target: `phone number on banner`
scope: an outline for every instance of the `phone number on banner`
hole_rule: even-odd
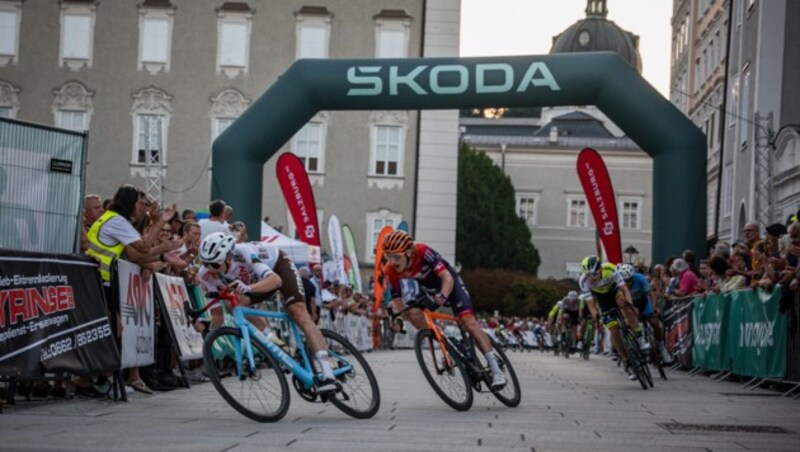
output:
[[[68,337],[58,340],[47,345],[41,349],[41,361],[46,361],[67,352],[71,351],[76,348],[82,347],[112,335],[111,329],[109,324],[105,324],[83,331],[76,333],[74,337]]]

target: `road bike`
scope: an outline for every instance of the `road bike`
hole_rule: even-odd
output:
[[[594,323],[593,319],[589,318],[585,318],[585,328],[584,333],[582,338],[582,342],[581,357],[585,360],[589,360],[592,345],[594,338]]]
[[[483,353],[478,350],[473,339],[456,317],[431,310],[440,307],[434,301],[416,301],[407,303],[407,307],[397,313],[392,314],[393,321],[400,322],[402,332],[402,320],[398,317],[411,309],[420,309],[425,319],[427,328],[418,331],[414,345],[415,354],[424,376],[439,397],[450,406],[459,411],[466,411],[472,406],[474,397],[473,392],[490,392],[501,402],[510,407],[517,407],[521,400],[520,386],[515,372],[501,346],[495,341],[489,338],[498,359],[498,363],[506,378],[507,384],[501,389],[494,391],[490,389],[492,378],[491,371]],[[449,323],[457,326],[460,337],[453,335],[445,335],[440,327],[439,322]]]
[[[380,395],[377,381],[368,363],[357,349],[344,337],[330,330],[321,329],[336,381],[336,391],[331,394],[319,394],[316,389],[322,381],[322,374],[305,342],[304,336],[287,313],[261,310],[239,306],[237,295],[227,288],[219,293],[209,293],[210,302],[201,310],[186,309],[193,321],[212,307],[226,300],[233,317],[233,326],[222,326],[209,333],[204,340],[203,358],[206,371],[217,391],[238,412],[258,422],[275,422],[284,417],[289,408],[290,394],[285,374],[291,374],[293,387],[303,399],[312,402],[331,402],[342,411],[355,418],[370,418],[376,414],[380,405]],[[286,322],[297,345],[293,355],[277,345],[249,322],[244,316],[254,316]]]
[[[663,380],[667,380],[667,377],[661,355],[658,349],[658,343],[656,342],[654,332],[647,319],[640,318],[640,323],[642,324],[643,334],[646,339],[651,345],[651,347],[647,354],[651,363],[656,367],[660,376]]]
[[[618,307],[615,307],[603,314],[616,320],[619,328],[622,345],[626,355],[629,367],[644,390],[654,386],[652,376],[647,361],[647,353],[640,348],[636,335],[626,323]]]

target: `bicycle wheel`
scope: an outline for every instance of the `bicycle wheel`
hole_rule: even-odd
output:
[[[328,399],[339,409],[350,416],[361,419],[372,418],[380,408],[380,394],[377,379],[363,355],[344,337],[330,330],[321,329],[334,373],[337,369],[350,366],[350,370],[338,376],[337,381],[341,389]]]
[[[593,326],[590,324],[586,326],[586,330],[584,334],[583,343],[583,348],[581,352],[583,359],[589,360],[594,333]]]
[[[449,350],[443,351],[433,332],[429,328],[418,332],[415,341],[415,353],[424,376],[439,397],[450,406],[459,411],[466,411],[472,406],[473,400],[472,386],[463,364],[458,356]],[[445,368],[445,353],[448,354],[453,363],[450,367]]]
[[[574,337],[569,326],[563,331],[564,356],[567,360],[572,352]]]
[[[648,340],[652,346],[651,345],[650,354],[651,361],[658,371],[659,375],[663,380],[667,380],[667,376],[664,369],[660,354],[658,350],[658,344],[655,340],[654,335],[651,328],[648,328]]]
[[[510,407],[515,407],[519,405],[521,400],[521,389],[514,369],[503,350],[499,346],[496,342],[491,341],[494,350],[498,358],[498,363],[506,378],[506,385],[500,391],[491,391],[495,397],[504,404]],[[487,373],[489,367],[484,355],[479,350],[475,350],[475,357],[478,361],[482,369],[487,369]]]
[[[251,375],[241,331],[233,327],[222,327],[212,332],[204,341],[203,356],[206,371],[219,394],[237,411],[247,417],[260,422],[274,422],[280,420],[288,411],[290,400],[288,384],[282,370],[265,348],[254,338],[249,339],[253,349],[255,368]]]
[[[620,333],[622,337],[623,346],[627,357],[628,365],[644,390],[648,389],[647,383],[643,374],[644,370],[642,369],[641,362],[639,358],[640,352],[636,339],[630,331],[621,327],[620,328]]]

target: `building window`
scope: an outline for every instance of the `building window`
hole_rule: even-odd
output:
[[[9,65],[11,62],[16,63],[18,59],[20,25],[21,19],[21,2],[0,2],[0,67]]]
[[[539,198],[539,194],[524,193],[526,194],[517,194],[516,199],[516,207],[517,215],[525,220],[528,225],[537,225],[537,210]]]
[[[211,106],[210,116],[212,123],[212,132],[211,141],[213,142],[220,135],[246,110],[250,103],[250,100],[246,98],[241,92],[235,89],[227,89],[222,91],[211,99],[212,107]]]
[[[567,227],[584,228],[589,227],[588,218],[588,210],[587,203],[584,197],[568,196],[567,201],[568,212],[567,221]]]
[[[398,126],[394,126],[378,125],[373,128],[374,142],[371,163],[371,174],[378,176],[402,176],[402,169],[401,165],[403,149],[402,143],[403,128]]]
[[[377,58],[404,58],[408,57],[411,17],[403,10],[383,10],[378,15],[374,16],[376,23],[376,52],[375,54]]]
[[[54,91],[54,100],[52,110],[54,114],[54,123],[59,127],[82,132],[89,129],[89,122],[93,107],[92,98],[95,93],[88,91],[80,82],[68,82],[59,89]]]
[[[151,163],[167,163],[162,159],[164,148],[163,138],[164,118],[162,115],[148,114],[137,115],[137,128],[136,132],[137,138],[137,146],[133,164],[148,164],[148,150]]]
[[[734,168],[732,163],[727,163],[723,175],[722,209],[724,218],[728,218],[732,215],[733,205],[733,186]]]
[[[59,65],[68,67],[72,70],[77,70],[83,67],[92,67],[93,44],[93,35],[95,19],[95,2],[71,3],[62,2],[61,23],[60,58]]]
[[[729,100],[728,101],[729,123],[729,127],[733,128],[737,123],[739,100],[739,79],[738,74],[734,74],[731,78],[733,81],[731,84]]]
[[[581,269],[581,264],[578,262],[566,262],[566,277],[577,280],[580,276],[582,274]]]
[[[18,97],[19,89],[6,82],[0,81],[0,116],[14,119],[19,108],[19,102]]]
[[[169,123],[172,114],[171,97],[161,90],[152,87],[140,91],[134,95],[133,117],[134,121],[134,139],[131,165],[145,165],[149,158],[152,163],[167,166],[168,135]]]
[[[242,7],[234,7],[234,5],[244,5],[239,3],[227,2],[218,11],[218,41],[217,72],[225,74],[228,78],[233,78],[240,74],[248,72],[250,39],[253,13],[246,5]]]
[[[621,227],[624,229],[640,229],[641,225],[640,223],[641,215],[641,199],[631,199],[621,198],[620,201],[622,222]]]
[[[373,262],[375,257],[375,249],[380,232],[385,226],[396,227],[402,222],[402,214],[394,212],[387,209],[381,209],[376,212],[368,212],[366,216],[367,226],[367,241],[364,254],[366,262]]]
[[[741,104],[740,115],[742,119],[739,129],[740,136],[739,137],[739,141],[742,147],[746,146],[748,139],[750,127],[750,120],[751,116],[750,111],[749,93],[750,75],[750,70],[748,68],[743,71],[742,75]]]
[[[329,58],[329,45],[331,20],[333,16],[325,7],[311,6],[305,6],[294,13],[297,21],[296,28],[296,58]]]
[[[173,26],[173,20],[175,8],[168,2],[158,7],[149,6],[146,1],[140,8],[139,19],[139,51],[138,70],[145,69],[153,75],[162,70],[168,72],[170,67],[171,51],[171,38]]]
[[[86,124],[86,119],[87,115],[85,111],[80,111],[60,110],[57,115],[57,126],[63,128],[81,132],[85,131],[87,129]]]
[[[235,120],[235,118],[223,118],[217,117],[214,121],[213,138],[212,142],[222,134]]]
[[[325,126],[322,122],[312,121],[308,123],[295,135],[292,152],[303,162],[305,169],[308,173],[322,173],[323,171]]]

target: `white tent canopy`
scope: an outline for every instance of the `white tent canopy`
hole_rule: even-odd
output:
[[[277,246],[293,260],[297,264],[307,264],[314,261],[313,256],[317,256],[316,262],[319,262],[319,248],[291,238],[282,234],[270,226],[266,223],[262,221],[261,226],[261,230],[260,241],[264,243]]]

